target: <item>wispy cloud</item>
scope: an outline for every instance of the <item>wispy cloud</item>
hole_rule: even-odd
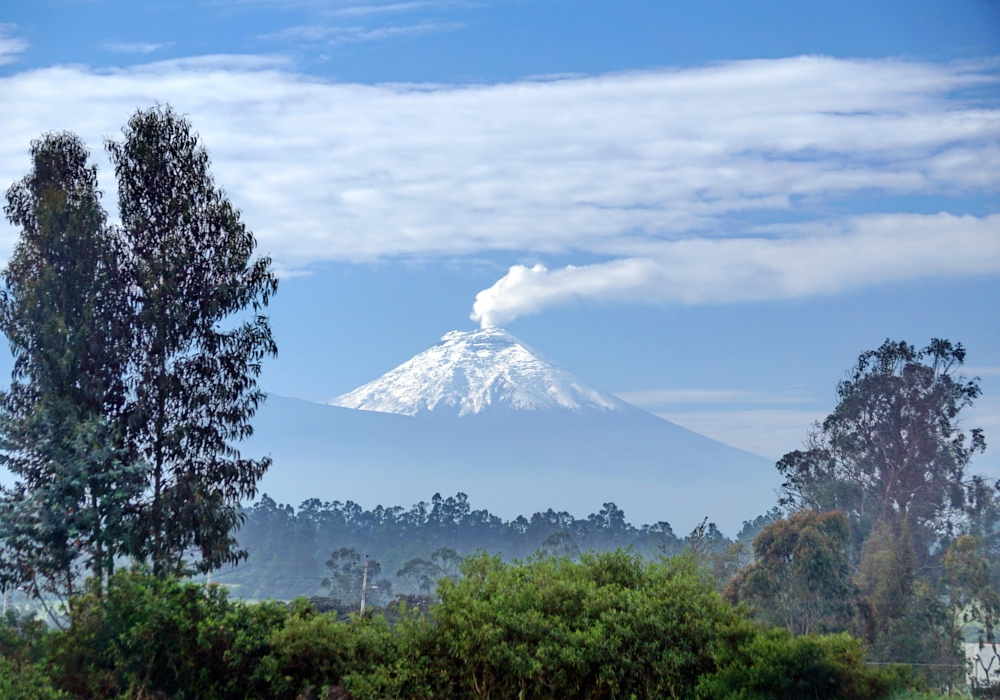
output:
[[[158,43],[136,42],[123,42],[110,40],[102,42],[99,46],[104,50],[117,53],[136,54],[148,54],[173,45],[174,42]]]
[[[660,417],[729,445],[775,460],[792,450],[801,449],[812,424],[825,418],[826,414],[821,412],[786,410],[749,410],[743,411],[699,412],[677,412],[657,413]]]
[[[16,25],[0,23],[0,65],[12,63],[18,59],[19,55],[29,48],[29,43],[23,39],[12,35],[17,29]]]
[[[485,254],[491,251],[522,251],[535,257],[580,252],[608,261],[597,265],[534,272],[497,299],[492,312],[516,315],[574,298],[714,302],[833,292],[853,286],[917,276],[997,271],[998,218],[900,213],[829,220],[828,202],[858,195],[994,195],[1000,187],[1000,108],[962,97],[966,89],[997,86],[995,66],[811,57],[726,63],[707,67],[484,85],[365,85],[332,83],[300,75],[273,61],[251,57],[213,57],[154,63],[108,73],[63,66],[0,77],[0,184],[26,172],[28,142],[47,129],[75,129],[95,148],[138,107],[166,101],[189,115],[212,153],[215,172],[269,252],[289,271],[326,261]],[[819,223],[761,230],[760,222],[787,220],[790,213]],[[0,227],[0,252],[10,250],[13,230]],[[105,167],[103,186],[114,191]]]
[[[308,25],[287,28],[275,33],[263,36],[264,39],[306,42],[320,42],[331,45],[386,40],[407,37],[417,37],[439,32],[454,31],[463,27],[463,23],[453,22],[431,22],[427,21],[412,25],[375,27],[355,26]]]
[[[361,0],[291,0],[209,0],[214,4],[244,5],[248,6],[267,5],[277,5],[307,8],[321,16],[367,16],[456,7],[481,7],[495,4],[497,0],[377,0],[369,2]]]
[[[329,13],[338,16],[355,16],[359,17],[410,12],[431,9],[437,9],[460,6],[467,4],[450,0],[411,0],[413,1],[402,2],[359,4],[336,8]]]
[[[967,376],[974,376],[987,377],[1000,376],[1000,367],[988,366],[966,366],[961,368],[961,372]]]
[[[671,390],[649,390],[629,392],[620,392],[616,394],[620,399],[637,406],[660,406],[668,404],[732,404],[736,403],[777,404],[811,403],[814,398],[797,394],[734,390]]]

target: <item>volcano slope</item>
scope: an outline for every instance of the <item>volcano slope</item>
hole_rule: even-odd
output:
[[[249,456],[271,455],[275,462],[260,484],[260,491],[293,506],[308,498],[357,502],[366,507],[408,505],[435,494],[467,493],[472,504],[506,518],[552,508],[581,516],[598,511],[605,502],[615,502],[634,523],[669,522],[682,534],[706,517],[733,534],[743,521],[764,512],[774,504],[779,477],[771,461],[718,442],[638,409],[587,383],[500,328],[446,334],[439,343],[372,382],[325,404],[271,395],[254,420],[255,435],[242,449]]]

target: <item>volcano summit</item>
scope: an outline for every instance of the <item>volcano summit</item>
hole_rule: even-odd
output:
[[[408,505],[435,494],[467,493],[472,504],[508,518],[551,508],[581,517],[598,511],[607,501],[616,503],[634,523],[670,522],[681,534],[707,516],[731,534],[737,532],[741,522],[764,512],[774,504],[778,475],[770,461],[710,439],[637,408],[589,384],[502,329],[490,328],[466,332],[451,331],[432,347],[371,382],[323,404],[271,395],[259,411],[247,452],[253,456],[272,455],[274,462],[259,488],[277,500],[295,505],[308,498],[359,502],[366,507]]]
[[[566,410],[578,413],[623,411],[633,408],[612,395],[590,386],[503,329],[491,327],[468,332],[452,331],[443,336],[439,343],[372,382],[328,402],[341,407],[444,420],[522,411],[553,411]]]

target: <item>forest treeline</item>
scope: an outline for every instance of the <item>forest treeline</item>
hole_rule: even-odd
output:
[[[678,537],[667,522],[637,527],[627,522],[624,511],[607,502],[599,512],[579,520],[567,512],[545,511],[507,521],[484,510],[473,510],[465,493],[445,498],[436,493],[429,503],[421,501],[408,510],[401,507],[377,507],[366,511],[353,502],[322,502],[317,499],[306,500],[299,508],[278,504],[266,496],[246,511],[246,520],[236,535],[241,547],[250,553],[247,560],[234,567],[221,569],[213,579],[227,584],[235,594],[252,599],[273,598],[289,600],[297,596],[322,595],[326,589],[319,584],[340,562],[331,562],[331,557],[344,547],[369,556],[379,565],[379,576],[387,582],[374,599],[384,602],[394,594],[420,594],[434,587],[439,570],[443,576],[447,561],[435,562],[443,557],[465,556],[480,550],[502,556],[505,560],[522,559],[534,554],[577,557],[583,551],[598,552],[629,548],[650,559],[678,554],[694,542],[696,547],[724,551],[733,544],[713,523],[705,523],[687,536]],[[736,539],[747,552],[750,540],[765,525],[781,517],[781,510],[777,509],[744,524]],[[345,601],[356,602],[360,595],[360,584],[355,591],[337,591]]]

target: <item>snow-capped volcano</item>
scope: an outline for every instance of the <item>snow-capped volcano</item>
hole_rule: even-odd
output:
[[[255,418],[255,434],[246,445],[247,455],[272,456],[274,463],[259,487],[274,498],[295,503],[307,498],[349,498],[369,504],[409,503],[430,489],[444,493],[464,492],[488,509],[509,517],[552,508],[577,513],[593,512],[603,504],[614,501],[640,523],[667,520],[685,530],[709,515],[719,525],[735,533],[741,522],[771,507],[779,481],[773,462],[710,439],[637,408],[591,386],[501,328],[447,333],[437,344],[374,381],[324,404],[271,395]]]
[[[635,409],[613,396],[587,384],[567,370],[554,363],[503,329],[492,327],[467,332],[453,331],[443,336],[440,342],[372,382],[328,402],[333,406],[415,416],[446,418],[525,411],[619,412]]]

